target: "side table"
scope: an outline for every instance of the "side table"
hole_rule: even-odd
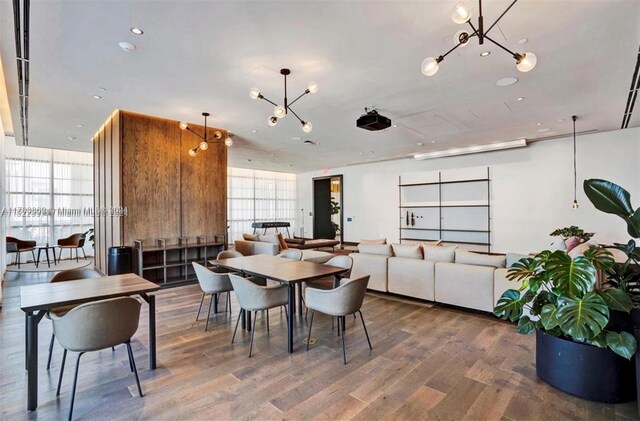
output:
[[[48,266],[50,269],[50,265],[49,250],[52,250],[53,255],[54,265],[57,265],[56,255],[55,250],[55,246],[50,245],[46,244],[48,245],[36,246],[37,252],[36,265],[36,269],[39,265],[41,252],[44,250],[46,257]]]

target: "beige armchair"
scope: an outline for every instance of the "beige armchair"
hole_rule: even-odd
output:
[[[72,269],[59,272],[54,275],[49,282],[52,283],[76,280],[82,279],[103,277],[100,273],[92,269],[86,268],[79,269]],[[51,318],[49,313],[54,313],[60,317],[79,305],[80,304],[73,304],[71,305],[61,306],[50,309],[45,315],[47,318]],[[49,348],[49,351],[47,363],[47,370],[51,369],[50,368],[55,337],[55,332],[52,332]]]
[[[218,294],[227,293],[226,297],[225,312],[229,311],[231,314],[231,308],[230,291],[233,291],[233,287],[230,281],[227,273],[217,273],[195,262],[192,262],[200,287],[203,293],[197,314],[196,321],[198,320],[204,299],[206,295],[211,295],[205,328],[207,332],[209,322],[212,304],[216,299],[216,306],[217,304]]]
[[[125,344],[127,348],[131,370],[135,375],[139,396],[143,397],[130,341],[138,328],[141,303],[131,296],[91,302],[79,305],[62,316],[51,313],[54,332],[59,342],[64,347],[64,358],[68,351],[78,352],[69,412],[69,421],[72,417],[80,362],[81,357],[87,352],[95,351],[121,344]],[[64,359],[61,367],[59,385],[61,382],[64,369]]]
[[[307,350],[309,350],[309,343],[315,310],[325,314],[338,317],[339,329],[342,339],[343,360],[345,365],[347,363],[345,341],[345,315],[359,313],[370,350],[372,348],[371,344],[361,310],[369,279],[369,275],[354,280],[344,279],[345,282],[340,286],[334,289],[328,290],[324,290],[312,288],[307,288],[305,292],[307,307],[312,310],[309,326],[309,330],[307,342]]]
[[[246,312],[254,312],[266,310],[277,307],[288,305],[288,288],[286,285],[270,286],[260,286],[251,281],[234,274],[229,274],[229,278],[235,291],[241,310],[238,316],[231,343],[235,342],[234,341],[240,319]],[[254,313],[253,323],[250,340],[249,357],[251,357],[255,330],[256,318]]]
[[[57,246],[60,248],[59,257],[58,259],[60,260],[62,253],[63,249],[68,249],[70,253],[70,261],[73,257],[73,251],[75,248],[76,254],[76,262],[78,262],[78,249],[82,249],[84,258],[86,261],[86,255],[83,248],[85,241],[85,234],[80,233],[76,233],[66,238],[59,239],[57,242]]]

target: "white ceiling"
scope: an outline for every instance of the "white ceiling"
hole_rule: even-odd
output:
[[[435,77],[427,78],[420,71],[420,63],[426,56],[438,56],[453,46],[453,33],[462,28],[449,19],[453,0],[368,2],[290,1],[31,1],[30,145],[79,150],[91,151],[90,137],[115,108],[201,124],[201,111],[212,113],[211,124],[234,132],[236,144],[230,150],[230,165],[293,172],[335,167],[357,162],[402,157],[412,153],[521,138],[533,138],[571,132],[571,114],[579,115],[578,130],[619,130],[640,42],[640,0],[520,0],[491,32],[492,37],[512,50],[535,52],[539,65],[530,73],[518,73],[511,57],[491,44],[477,45],[477,40],[447,57]],[[289,99],[304,91],[309,80],[318,81],[320,92],[303,98],[292,108],[315,128],[311,134],[305,134],[291,114],[272,129],[265,125],[273,106],[249,99],[249,89],[257,85],[268,99],[281,103],[284,92],[279,68],[290,67]],[[16,135],[20,139],[12,7],[8,0],[0,2],[0,48]],[[365,106],[373,106],[399,126],[380,132],[370,132],[354,127]],[[510,4],[510,0],[484,0],[485,22],[491,23]],[[496,87],[496,80],[516,76],[520,82],[508,87]],[[136,52],[126,54],[118,47],[120,40],[135,44]],[[640,126],[640,111],[636,110],[629,127]],[[131,34],[130,27],[143,28],[144,36]],[[318,147],[302,144],[308,139],[321,143]],[[479,55],[484,49],[493,54],[483,59]],[[517,41],[526,37],[530,41],[522,46]]]

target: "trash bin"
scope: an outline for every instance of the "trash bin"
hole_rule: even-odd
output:
[[[108,275],[113,275],[129,273],[133,272],[133,248],[129,246],[118,246],[116,247],[110,247],[108,251]]]

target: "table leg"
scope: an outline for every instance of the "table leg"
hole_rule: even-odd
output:
[[[288,315],[288,325],[287,329],[288,337],[288,352],[293,354],[293,329],[295,306],[295,284],[289,282],[289,291],[288,304],[289,308]]]
[[[149,313],[149,367],[152,371],[156,369],[156,323],[155,300],[155,295],[148,295]]]
[[[31,312],[26,314],[27,323],[26,324],[27,329],[26,332],[27,351],[26,349],[27,359],[27,384],[28,382],[27,408],[30,412],[36,409],[38,404],[38,386],[37,382],[38,378],[37,350],[38,346],[38,317]]]
[[[241,326],[242,330],[245,330],[247,325],[246,322],[247,321],[246,316],[246,312],[241,310],[242,311],[241,322]]]
[[[214,314],[217,314],[218,312],[218,306],[219,296],[216,292],[214,295]]]
[[[297,305],[298,309],[298,313],[301,317],[303,314],[303,305],[302,296],[303,292],[302,283],[299,283],[297,287],[298,293]]]
[[[58,262],[56,256],[55,248],[53,247],[51,248],[54,262],[54,265],[57,265]]]
[[[247,331],[251,331],[252,327],[252,324],[251,320],[252,316],[251,311],[245,311],[246,323],[246,329]],[[252,317],[256,317],[255,315]]]
[[[46,250],[45,248],[45,253],[47,260],[48,268],[50,268],[50,263],[49,254],[48,249],[49,251],[48,247]],[[40,259],[39,260],[39,255],[38,258],[38,263]]]
[[[41,249],[38,249],[37,258],[35,264],[36,268],[38,268],[40,260],[40,257]]]

